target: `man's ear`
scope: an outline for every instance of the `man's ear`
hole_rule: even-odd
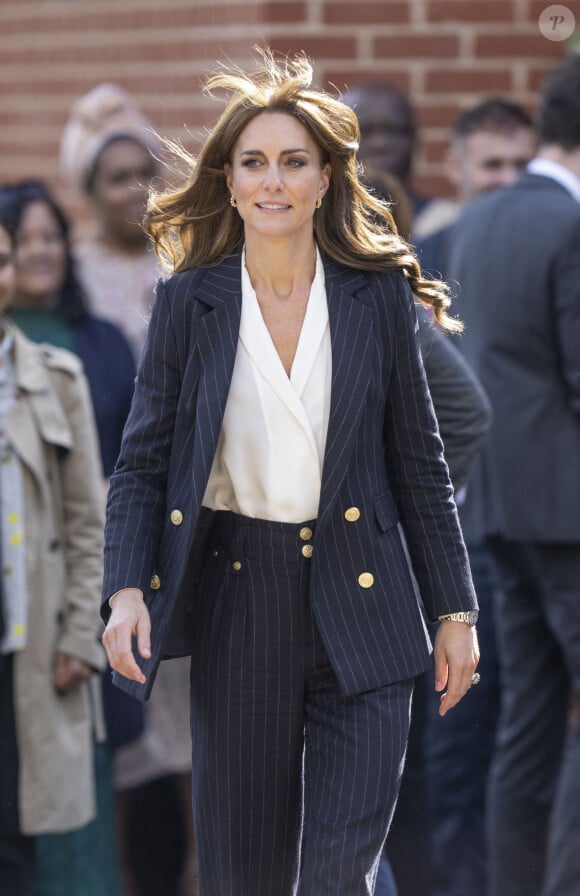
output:
[[[459,147],[452,142],[447,149],[443,161],[444,170],[448,179],[459,192],[461,184],[461,159]]]

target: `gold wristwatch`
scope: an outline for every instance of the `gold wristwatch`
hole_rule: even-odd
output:
[[[475,626],[478,619],[478,610],[470,610],[468,611],[463,611],[442,615],[438,617],[439,621],[447,620],[466,623],[471,626]]]

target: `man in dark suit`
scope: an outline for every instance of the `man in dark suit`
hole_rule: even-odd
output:
[[[431,699],[426,713],[425,750],[425,776],[428,795],[434,896],[486,896],[488,862],[484,842],[487,779],[494,746],[499,703],[498,664],[493,622],[493,593],[488,554],[480,527],[469,524],[473,517],[463,489],[456,497],[476,590],[481,609],[478,632],[482,646],[481,683],[469,702],[464,702],[455,713],[443,720],[439,719],[437,699]],[[480,195],[512,184],[533,157],[536,143],[532,121],[521,107],[500,97],[493,97],[481,102],[462,113],[454,124],[446,160],[448,178],[455,185],[460,206],[464,208]],[[448,264],[455,234],[461,231],[451,223],[418,242],[417,249],[423,269],[436,277],[449,278]]]
[[[454,236],[448,275],[462,285],[457,310],[467,326],[460,345],[482,381],[492,403],[493,423],[469,485],[479,520],[489,538],[497,581],[496,606],[502,693],[498,741],[490,779],[488,828],[492,896],[578,896],[580,883],[580,729],[577,718],[568,726],[570,699],[580,692],[580,57],[569,58],[546,81],[538,117],[539,151],[516,184],[475,201],[462,215]]]
[[[534,154],[535,146],[535,136],[532,121],[521,107],[500,97],[491,97],[477,104],[461,114],[454,123],[445,160],[446,175],[457,191],[458,212],[479,196],[492,190],[511,185],[524,169]],[[436,230],[417,242],[417,249],[423,269],[442,279],[447,279],[447,266],[454,221]]]

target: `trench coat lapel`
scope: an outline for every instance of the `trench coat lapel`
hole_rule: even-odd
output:
[[[46,480],[45,457],[42,442],[53,444],[67,450],[72,449],[73,441],[69,424],[57,395],[53,389],[48,373],[38,353],[43,350],[31,343],[15,329],[15,364],[16,380],[20,398],[8,412],[5,423],[6,432],[20,460],[27,465],[42,487]]]
[[[373,317],[370,308],[356,295],[356,291],[366,284],[366,277],[362,272],[343,268],[326,258],[325,264],[326,284],[332,351],[332,379],[330,412],[323,468],[318,521],[320,531],[345,475],[357,432],[366,394],[371,380],[372,362],[371,342]]]

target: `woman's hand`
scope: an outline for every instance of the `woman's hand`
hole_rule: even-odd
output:
[[[111,667],[125,677],[142,684],[146,683],[146,678],[137,664],[132,651],[132,637],[137,638],[137,648],[141,657],[147,659],[151,656],[150,637],[151,626],[149,613],[145,605],[141,591],[137,589],[123,589],[115,595],[112,601],[112,611],[102,639]]]
[[[55,689],[59,694],[64,694],[77,688],[90,679],[94,672],[91,666],[80,658],[63,653],[57,651],[54,661],[52,677],[52,682]]]
[[[479,661],[479,647],[475,627],[463,622],[442,620],[439,624],[434,647],[435,669],[435,690],[441,693],[447,685],[447,690],[440,698],[439,714],[443,716],[460,701],[473,684],[471,680]]]

